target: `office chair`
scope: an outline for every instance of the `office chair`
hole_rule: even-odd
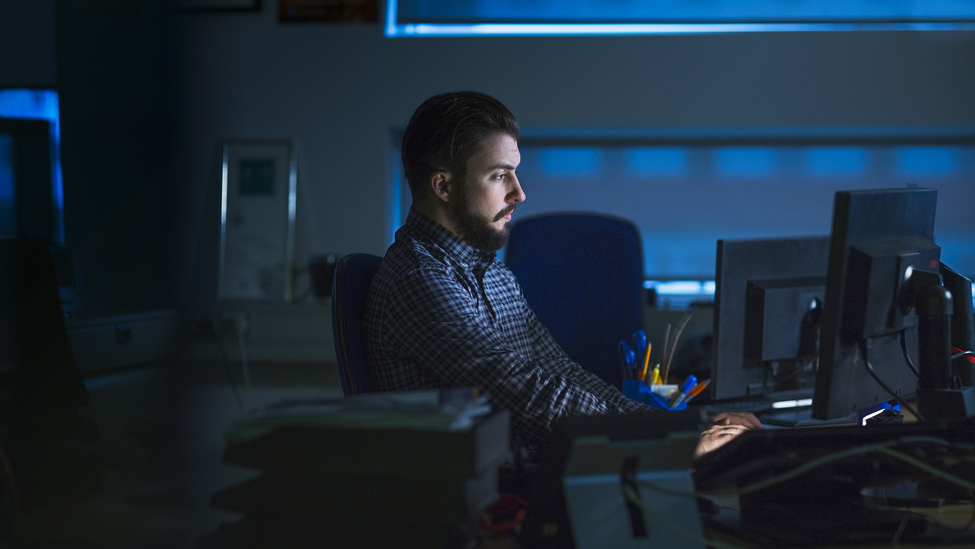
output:
[[[339,259],[336,265],[332,291],[332,322],[335,349],[343,391],[346,396],[373,391],[366,358],[363,320],[367,294],[373,279],[378,271],[382,258],[371,254],[358,253],[345,256]]]
[[[0,468],[0,523],[6,515],[15,535],[25,516],[51,503],[87,496],[100,488],[102,467],[98,454],[88,450],[98,447],[98,430],[93,421],[78,414],[76,409],[89,403],[89,396],[71,349],[59,296],[53,259],[45,241],[28,238],[0,239]],[[0,546],[11,533],[0,527]]]
[[[643,326],[643,257],[639,230],[632,222],[603,215],[583,213],[557,213],[526,218],[513,224],[505,255],[505,262],[518,279],[528,303],[569,357],[617,388],[622,386],[622,370],[618,356],[618,343]]]

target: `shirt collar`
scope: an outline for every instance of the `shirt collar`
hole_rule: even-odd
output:
[[[432,220],[411,206],[407,217],[406,224],[412,236],[420,240],[429,241],[437,245],[462,262],[472,267],[479,265],[485,268],[496,259],[496,252],[487,252],[476,248],[445,227]]]

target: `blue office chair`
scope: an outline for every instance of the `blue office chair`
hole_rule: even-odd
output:
[[[618,343],[643,326],[643,259],[639,229],[629,221],[603,215],[582,213],[543,214],[513,223],[504,261],[519,280],[527,300],[539,319],[571,358],[612,385],[621,388],[623,374],[618,355]]]
[[[365,335],[363,321],[367,295],[372,281],[379,269],[382,258],[371,254],[357,253],[344,256],[338,260],[333,280],[332,298],[332,318],[334,342],[336,354],[343,391],[346,396],[356,394],[372,392],[373,388],[369,374],[365,348]]]

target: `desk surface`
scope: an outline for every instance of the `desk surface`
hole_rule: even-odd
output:
[[[925,517],[930,521],[950,529],[962,531],[971,531],[975,525],[975,504],[966,503],[964,504],[949,504],[934,508],[902,508],[902,510],[912,512]],[[971,549],[973,545],[972,541],[953,543],[945,543],[939,542],[925,543],[906,541],[900,541],[894,546],[891,542],[881,543],[865,543],[833,544],[822,546],[832,549],[888,549],[893,546],[907,548]],[[720,529],[706,526],[705,531],[708,538],[724,542],[743,549],[762,548],[761,544],[744,539],[739,535]],[[717,504],[730,511],[737,508],[737,498],[712,498]],[[820,546],[807,546],[802,549],[818,549]]]

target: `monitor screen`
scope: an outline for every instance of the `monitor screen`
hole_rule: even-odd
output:
[[[37,238],[49,244],[57,244],[57,205],[55,201],[54,190],[51,124],[48,120],[9,118],[0,117],[0,219],[0,236],[5,237],[15,236]]]
[[[811,397],[816,365],[818,318],[824,297],[829,241],[827,236],[756,239],[724,239],[717,242],[715,303],[711,381],[711,398],[715,400],[757,396],[781,391],[808,390]]]
[[[894,398],[908,397],[917,390],[918,339],[915,314],[910,303],[904,302],[905,281],[912,270],[937,272],[940,264],[940,248],[933,243],[937,190],[922,188],[897,188],[837,192],[835,196],[825,299],[822,319],[819,368],[816,379],[812,416],[817,419],[836,419]]]

